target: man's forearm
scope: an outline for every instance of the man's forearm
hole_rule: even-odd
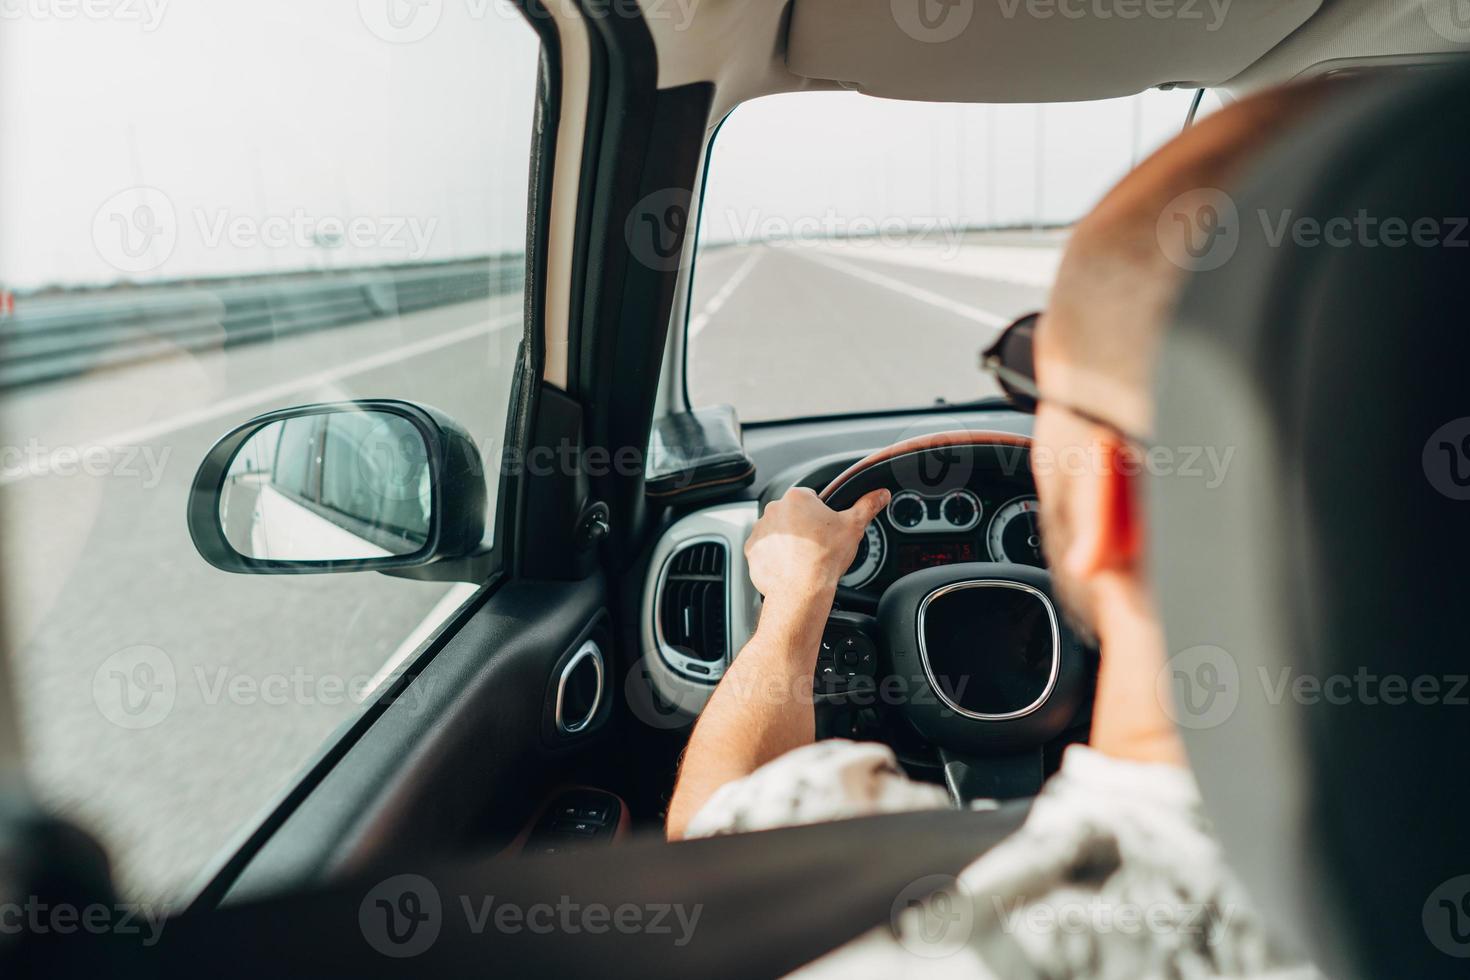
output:
[[[815,724],[810,688],[821,637],[835,593],[831,591],[802,599],[766,601],[755,634],[737,656],[710,699],[692,733],[669,810],[666,832],[671,839],[681,837],[690,819],[722,785],[744,777],[767,762],[815,740]]]

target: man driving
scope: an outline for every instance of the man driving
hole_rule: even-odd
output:
[[[982,856],[959,877],[976,915],[965,953],[948,961],[957,975],[1186,976],[1260,974],[1292,965],[1293,959],[1275,943],[1223,864],[1172,722],[1154,684],[1169,655],[1142,564],[1149,532],[1140,498],[1139,444],[1152,433],[1151,374],[1184,272],[1161,248],[1159,225],[1189,192],[1229,186],[1261,149],[1319,103],[1323,84],[1282,88],[1232,104],[1181,134],[1130,173],[1074,228],[1044,315],[1022,318],[993,349],[988,364],[1018,407],[1035,413],[1033,465],[1050,574],[1076,632],[1099,645],[1100,662],[1089,744],[1069,747],[1017,834]],[[809,699],[768,697],[811,677],[838,580],[853,559],[865,528],[889,502],[888,490],[873,491],[844,512],[833,512],[808,489],[794,489],[768,507],[745,546],[752,582],[765,598],[758,627],[715,691],[692,733],[666,822],[671,839],[951,805],[945,789],[907,778],[887,745],[814,739],[814,711]],[[811,969],[898,973],[913,967],[914,946],[886,930],[877,930],[815,963]],[[1100,902],[1111,908],[1155,908],[1151,926],[1134,930],[1102,927],[1094,914],[1082,930],[1028,927],[1027,908]],[[1075,457],[1093,461],[1085,467],[1047,465]]]

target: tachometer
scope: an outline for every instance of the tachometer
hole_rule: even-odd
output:
[[[990,521],[987,537],[991,560],[1044,567],[1039,524],[1038,501],[1034,495],[1024,495],[1011,500],[996,510]]]
[[[839,581],[842,586],[855,588],[860,587],[873,579],[882,566],[886,550],[886,537],[879,522],[875,520],[868,525],[853,562]]]

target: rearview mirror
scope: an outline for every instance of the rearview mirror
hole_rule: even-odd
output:
[[[232,572],[269,574],[407,568],[465,556],[481,548],[487,491],[480,456],[467,432],[435,410],[400,401],[370,400],[296,407],[257,417],[229,433],[208,452],[196,475],[188,507],[188,526],[198,552],[213,566]]]

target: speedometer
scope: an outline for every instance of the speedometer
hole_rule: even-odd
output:
[[[1010,500],[998,509],[991,518],[987,534],[988,546],[993,561],[1045,567],[1042,552],[1037,498],[1033,495],[1025,495]]]
[[[886,538],[880,523],[876,519],[868,525],[853,562],[839,581],[842,586],[856,588],[866,584],[874,578],[882,566],[886,550]]]

